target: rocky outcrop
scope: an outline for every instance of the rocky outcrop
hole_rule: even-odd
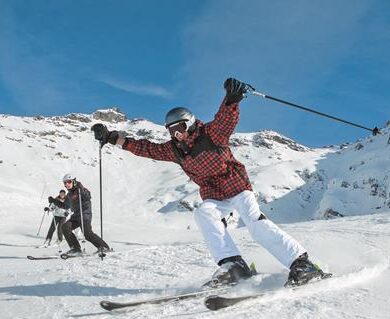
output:
[[[127,117],[126,116],[119,108],[115,107],[105,110],[97,110],[97,111],[93,113],[93,119],[106,122],[115,123],[127,121]]]

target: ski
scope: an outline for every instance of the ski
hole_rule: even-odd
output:
[[[80,254],[76,255],[65,253],[60,254],[60,258],[66,260],[66,259],[75,258],[79,258],[92,257],[96,256],[97,257],[101,257],[100,254],[101,254],[100,250],[99,250],[92,253],[89,253],[84,251]],[[114,252],[114,251],[111,247],[110,250],[104,251],[104,256],[105,258],[106,254],[110,254]]]
[[[38,256],[40,257],[33,256],[29,256],[31,255],[27,256],[27,259],[32,260],[45,260],[54,259],[58,259],[61,257],[56,255],[50,256]]]
[[[32,260],[42,260],[57,259],[61,259],[65,260],[73,258],[80,258],[95,256],[93,255],[87,254],[83,254],[78,256],[74,256],[64,253],[59,255],[45,256],[30,256],[32,255],[27,256],[27,259]]]
[[[135,307],[137,306],[149,304],[161,304],[172,301],[179,301],[187,299],[202,297],[206,295],[210,295],[216,292],[223,292],[238,287],[242,284],[248,283],[249,279],[240,282],[234,285],[226,285],[212,288],[212,287],[207,286],[210,282],[203,284],[199,290],[187,293],[158,297],[136,301],[125,302],[101,301],[100,304],[103,309],[110,311],[116,309]],[[256,275],[251,277],[252,279],[256,277]]]
[[[332,277],[332,273],[324,273],[321,279],[308,282],[304,284],[297,286],[286,286],[285,288],[281,288],[276,290],[266,291],[261,291],[250,295],[246,295],[237,297],[225,297],[218,295],[212,295],[205,298],[205,304],[207,308],[214,311],[218,310],[235,305],[243,301],[252,299],[259,298],[268,294],[284,289],[290,289],[294,290],[314,283]]]
[[[60,258],[65,260],[73,258],[80,258],[96,256],[93,254],[94,255],[86,253],[84,253],[84,252],[79,255],[72,255],[65,253],[60,254]]]
[[[217,311],[215,310],[220,310],[220,309],[232,306],[242,301],[248,300],[251,299],[258,298],[266,294],[266,292],[261,292],[263,293],[259,293],[252,295],[237,297],[224,297],[217,295],[213,295],[206,298],[205,303],[206,307],[210,310]]]
[[[188,293],[159,297],[141,300],[140,301],[122,302],[118,302],[108,301],[104,300],[100,302],[101,307],[109,311],[116,309],[128,308],[142,305],[153,304],[161,304],[172,301],[178,301],[188,299],[201,297],[208,294],[212,293],[216,291],[228,290],[231,286],[226,287],[222,287],[213,289],[200,290]]]

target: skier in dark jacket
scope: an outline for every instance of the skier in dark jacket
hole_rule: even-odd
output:
[[[92,221],[91,196],[90,191],[86,188],[71,174],[66,174],[63,179],[64,186],[68,191],[62,206],[73,211],[73,215],[71,217],[62,227],[64,236],[70,248],[70,249],[66,254],[70,256],[74,256],[81,255],[81,248],[77,237],[74,235],[73,230],[80,227],[86,240],[92,243],[100,252],[101,248],[105,252],[111,251],[106,242],[101,239],[98,235],[93,232],[91,223]],[[49,202],[53,202],[57,205],[61,206],[56,199],[49,197]]]
[[[253,239],[259,243],[286,267],[290,269],[288,283],[292,285],[302,284],[315,277],[321,277],[323,273],[319,268],[309,261],[306,250],[293,238],[268,219],[260,210],[255,197],[244,165],[235,159],[229,146],[229,139],[239,119],[239,104],[250,86],[235,79],[230,78],[225,81],[224,85],[226,95],[213,121],[204,123],[196,119],[192,112],[185,108],[174,108],[167,113],[165,120],[165,125],[171,136],[171,140],[160,144],[151,142],[145,139],[138,140],[122,136],[116,131],[110,131],[102,124],[95,124],[92,128],[95,134],[95,138],[103,144],[107,143],[116,144],[136,155],[163,161],[174,162],[181,166],[184,171],[194,182],[200,186],[200,195],[203,201],[194,214],[197,225],[201,231],[211,253],[220,268],[214,275],[208,285],[213,286],[235,283],[241,279],[249,278],[253,273],[241,256],[239,251],[220,219],[234,209],[238,212],[246,225]]]

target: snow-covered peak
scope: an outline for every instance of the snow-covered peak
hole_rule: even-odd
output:
[[[238,133],[234,135],[231,139],[230,144],[233,146],[250,145],[254,147],[258,148],[277,149],[288,148],[295,151],[301,152],[305,152],[310,150],[309,148],[304,146],[289,138],[282,135],[282,134],[269,130],[264,130],[257,133]]]

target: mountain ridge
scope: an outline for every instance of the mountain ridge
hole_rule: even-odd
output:
[[[310,148],[299,143],[274,131],[264,131],[249,133],[236,133],[232,135],[230,142],[234,155],[245,164],[254,187],[261,209],[278,222],[285,223],[330,217],[329,210],[334,211],[346,216],[360,214],[359,210],[372,213],[384,211],[390,207],[390,171],[385,167],[390,167],[389,145],[386,139],[389,132],[389,122],[380,136],[369,136],[356,142],[322,148]],[[97,193],[97,182],[96,169],[98,164],[97,153],[98,145],[89,129],[95,122],[103,122],[111,129],[125,131],[131,137],[138,139],[145,138],[158,143],[169,140],[169,135],[164,127],[144,119],[128,119],[116,106],[108,109],[100,109],[91,114],[72,113],[64,116],[42,117],[17,117],[9,115],[0,115],[0,139],[2,146],[0,153],[0,169],[7,166],[11,170],[7,173],[10,178],[19,174],[21,165],[26,175],[19,176],[28,186],[30,174],[21,159],[36,160],[30,164],[45,178],[39,187],[46,188],[40,193],[41,200],[60,187],[61,176],[71,170]],[[133,195],[129,200],[124,192],[121,205],[111,189],[106,190],[106,206],[113,205],[115,211],[131,205],[130,199],[136,198],[139,205],[146,206],[141,215],[157,212],[166,214],[190,211],[197,207],[200,201],[196,185],[192,183],[188,184],[188,179],[177,165],[142,159],[108,144],[103,150],[103,160],[106,166],[103,170],[107,180],[106,186],[113,184]],[[139,184],[140,180],[153,177],[160,182]],[[126,181],[133,185],[139,185],[140,193],[135,192],[133,187],[126,185]],[[6,155],[16,153],[20,153],[16,162]],[[107,165],[123,171],[122,175],[107,167]],[[34,196],[36,200],[39,194],[35,191]],[[94,169],[93,178],[89,169]]]

